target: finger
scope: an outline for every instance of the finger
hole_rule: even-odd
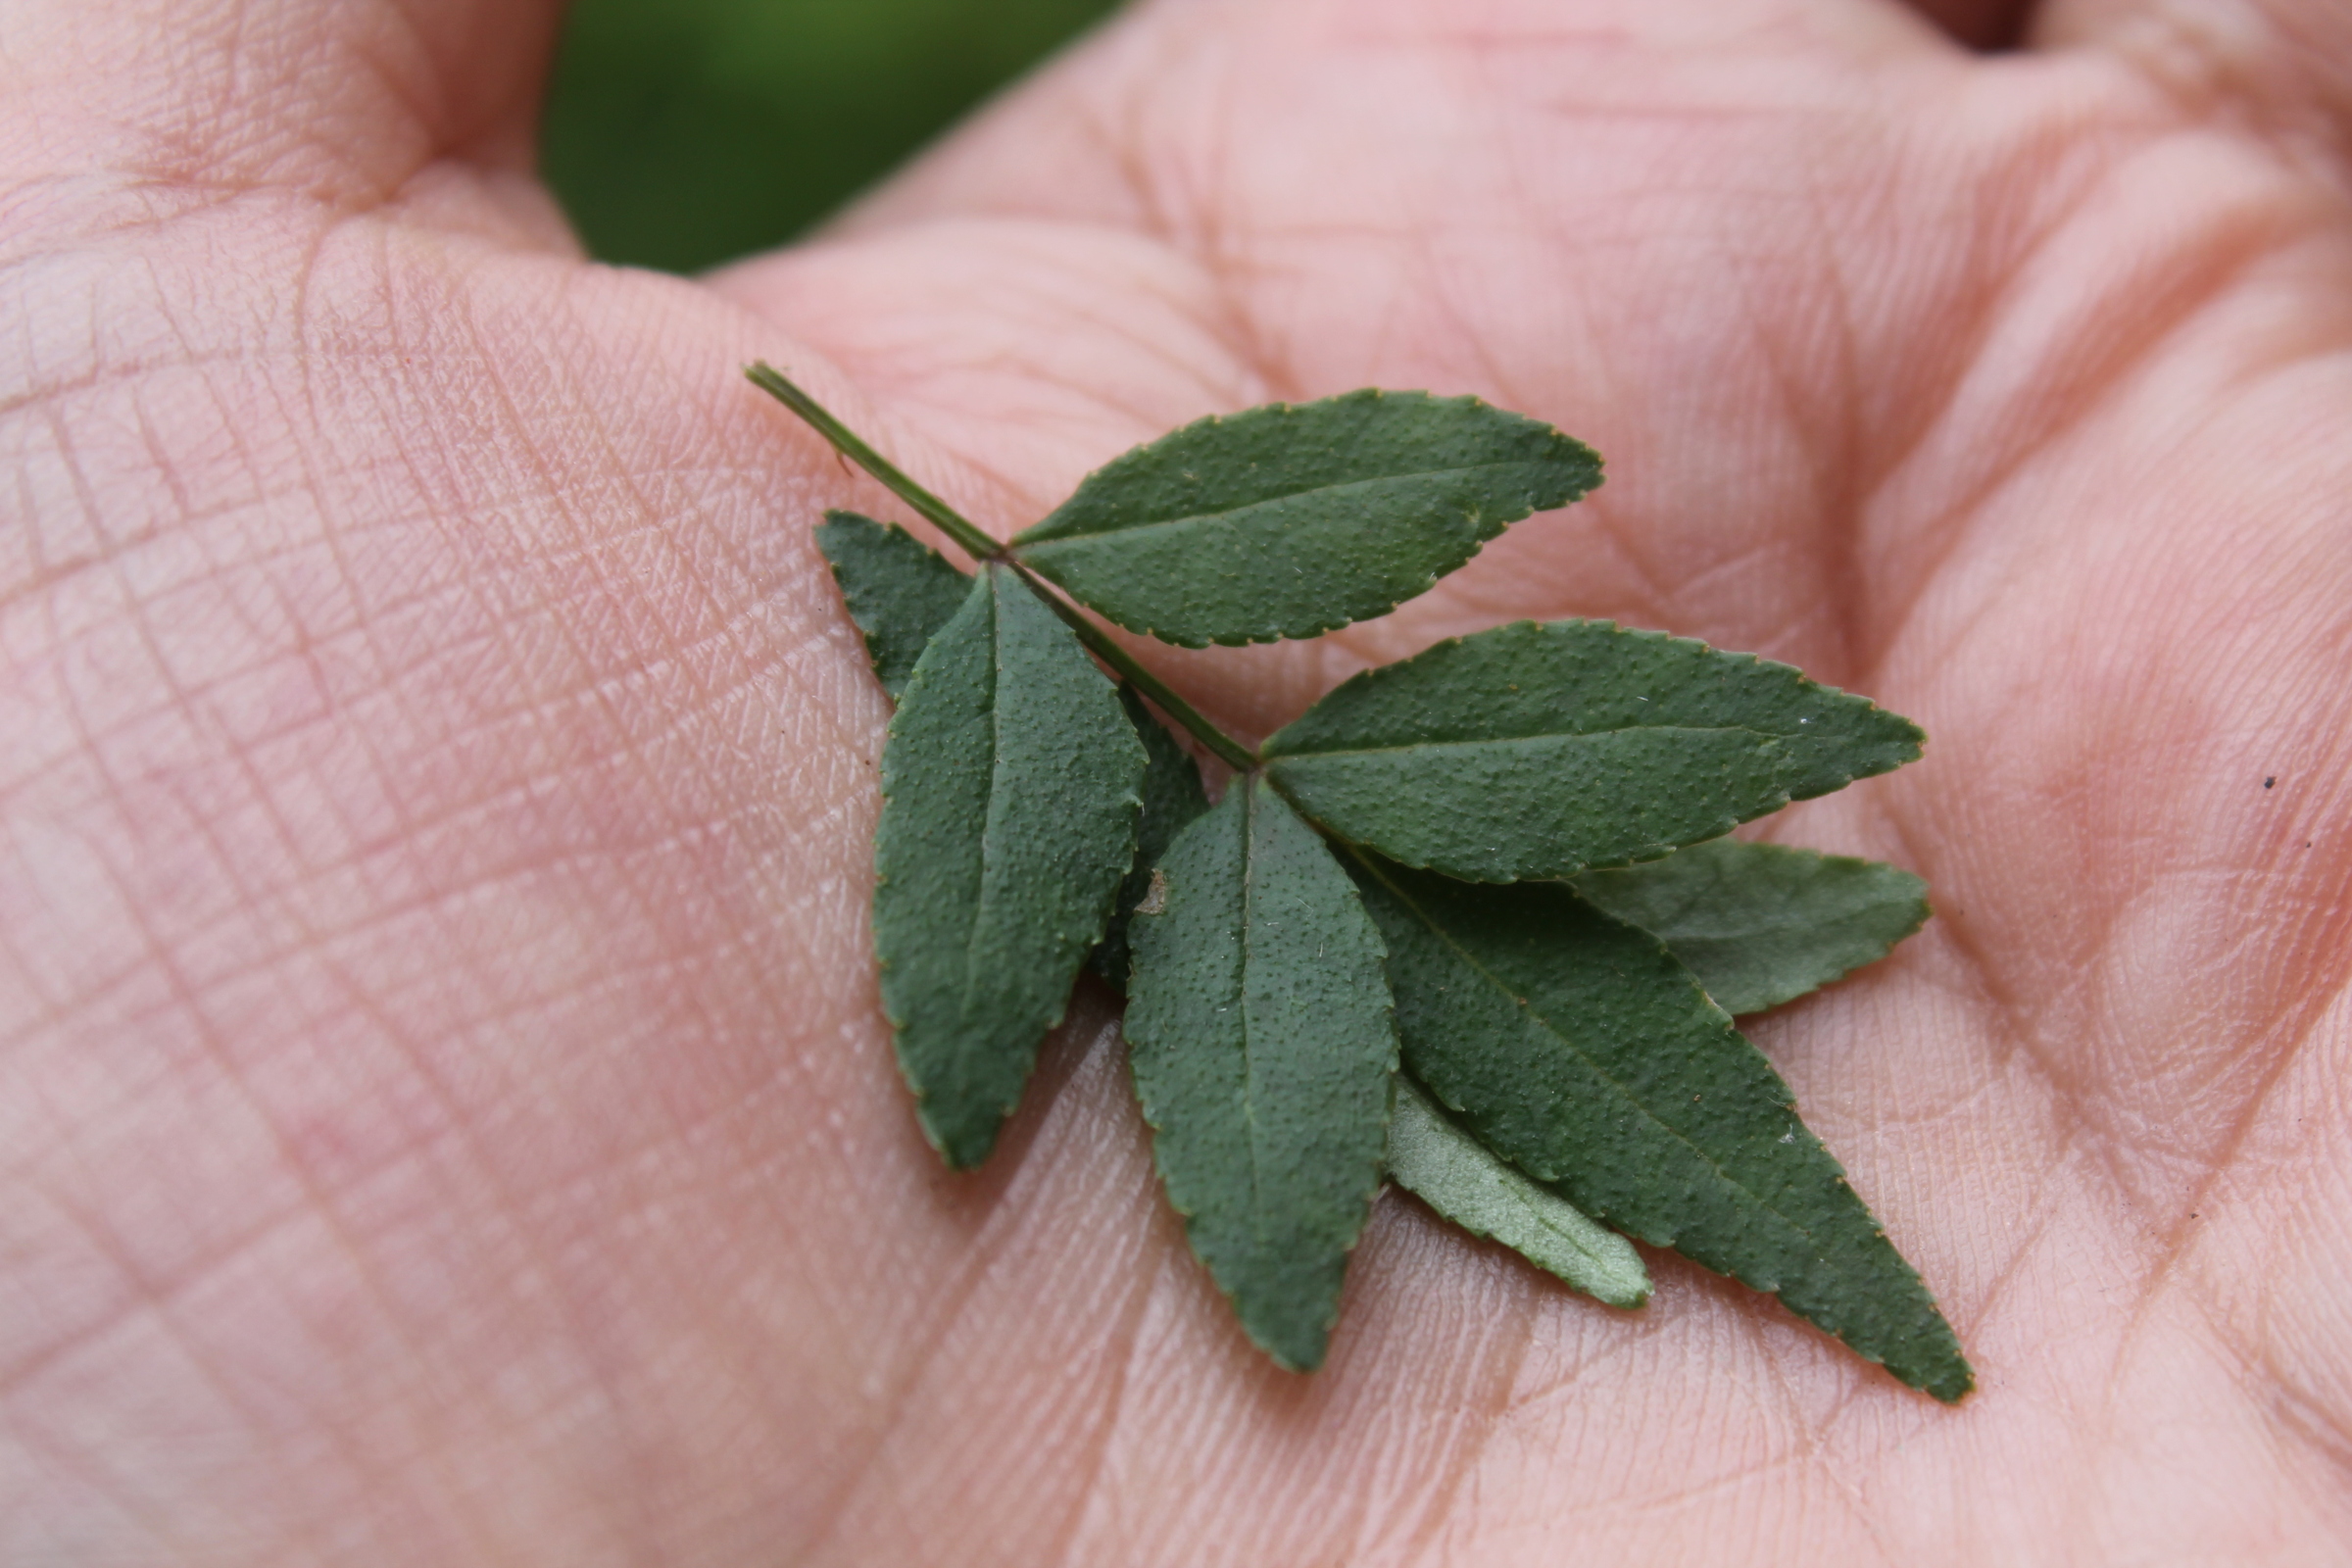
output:
[[[1338,132],[1310,89],[1328,82],[1344,107],[1378,98],[1398,146],[1413,143],[1400,127],[1472,78],[1487,82],[1471,99],[1524,101],[1530,110],[1622,77],[1630,61],[1675,58],[1730,74],[1781,65],[1877,65],[1948,56],[1951,43],[1906,0],[1682,0],[1643,6],[1613,0],[1165,0],[1130,13],[965,126],[837,221],[834,233],[857,234],[943,217],[1008,216],[1116,222],[1155,234],[1184,226],[1191,210],[1221,204],[1218,172],[1245,157],[1262,166],[1317,160],[1338,171],[1356,161],[1396,156],[1396,148],[1366,149],[1351,132]],[[1276,147],[1225,145],[1237,90],[1275,105]],[[1215,160],[1172,172],[1160,164],[1168,148],[1216,149]]]
[[[2302,148],[2317,147],[2338,164],[2352,154],[2352,9],[2337,0],[2048,0],[2032,17],[2027,42],[2036,48],[2097,47],[2122,58],[2194,111],[2230,122],[2247,124]]]
[[[142,188],[197,188],[216,193],[286,186],[340,205],[367,206],[388,199],[435,160],[452,156],[517,174],[530,169],[533,121],[561,6],[557,0],[14,0],[0,9],[0,139],[17,178],[135,181]]]

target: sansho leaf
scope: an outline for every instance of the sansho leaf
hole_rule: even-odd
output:
[[[1366,389],[1303,406],[1271,405],[1196,422],[1118,458],[1086,479],[1066,503],[1011,542],[1014,556],[1121,626],[1188,647],[1306,637],[1389,611],[1462,564],[1513,520],[1574,501],[1600,482],[1598,456],[1544,423],[1469,399]]]
[[[1125,1031],[1143,1113],[1155,1131],[1155,1156],[1171,1204],[1186,1217],[1190,1244],[1233,1301],[1246,1331],[1283,1367],[1303,1372],[1322,1363],[1347,1263],[1380,1181],[1396,1050],[1379,940],[1350,882],[1321,838],[1258,779],[1237,778],[1221,803],[1179,834],[1156,870],[1154,893],[1136,909],[1130,928],[1133,961]]]
[[[1184,746],[1156,719],[1131,686],[1120,685],[1120,700],[1149,759],[1142,788],[1143,806],[1135,859],[1117,898],[1112,917],[1103,939],[1088,956],[1087,966],[1114,987],[1125,990],[1131,961],[1127,934],[1132,909],[1148,896],[1152,869],[1181,830],[1209,809],[1198,763]]]
[[[1825,1150],[1800,1123],[1785,1084],[1657,939],[1599,912],[1561,884],[1471,885],[1357,856],[1350,866],[1385,941],[1404,1058],[1413,1075],[1486,1146],[1560,1191],[1592,1217],[1767,1292],[1905,1382],[1948,1402],[1967,1393],[1973,1380],[1951,1329]]]
[[[851,615],[861,634],[877,678],[894,701],[900,698],[927,643],[967,599],[971,577],[902,529],[852,512],[835,510],[814,531],[817,546],[827,559]]]
[[[1082,957],[1102,935],[1117,888],[1132,862],[1145,757],[1110,685],[1068,629],[1009,568],[991,564],[977,573],[962,605],[923,651],[892,723],[883,759],[874,921],[883,1000],[924,1130],[952,1166],[968,1167],[984,1160],[1032,1069],[1042,1035],[1060,1017]]]
[[[1342,836],[1400,862],[1481,882],[1554,877],[1659,857],[1679,846],[1719,836],[1738,823],[1914,760],[1924,736],[1907,719],[1754,656],[1722,653],[1697,642],[1595,621],[1522,622],[1440,644],[1414,658],[1353,676],[1262,746],[1270,774],[1300,810]]]
[[[1794,999],[1879,958],[1920,928],[1930,914],[1924,880],[1893,865],[1796,848],[1723,839],[1687,847],[1659,860],[1622,869],[1587,873],[1572,879],[1577,892],[1606,912],[1658,938],[1698,979],[1714,1003],[1732,1014],[1758,1012]]]
[[[1618,1308],[1637,1308],[1647,1300],[1651,1284],[1637,1250],[1623,1237],[1592,1220],[1555,1193],[1542,1187],[1494,1154],[1450,1119],[1405,1073],[1397,1074],[1386,1163],[1392,1180],[1417,1196],[1440,1215],[1477,1236],[1494,1238],[1573,1287]]]

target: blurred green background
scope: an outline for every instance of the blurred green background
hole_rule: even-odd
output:
[[[544,125],[542,168],[592,252],[602,259],[683,271],[698,270],[788,239],[869,184],[993,91],[1112,8],[1110,0],[579,0],[566,24]]]

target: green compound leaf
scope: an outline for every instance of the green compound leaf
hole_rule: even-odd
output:
[[[1130,926],[1133,965],[1125,1026],[1139,1098],[1155,1135],[1156,1163],[1195,1250],[1232,1300],[1249,1335],[1286,1369],[1307,1371],[1322,1363],[1348,1259],[1379,1185],[1397,1050],[1378,938],[1349,880],[1320,837],[1259,781],[1244,777],[1172,844]]]
[[[1931,915],[1923,879],[1891,865],[1799,849],[1725,839],[1690,846],[1646,865],[1579,875],[1572,884],[1591,904],[1657,937],[1698,979],[1712,1000],[1728,1013],[1754,1013],[1792,1000],[1884,956]]]
[[[1351,855],[1367,906],[1385,939],[1405,1063],[1422,1084],[1490,1149],[1557,1188],[1590,1215],[1766,1292],[1909,1384],[1949,1402],[1968,1393],[1973,1379],[1948,1323],[1845,1180],[1839,1165],[1799,1122],[1786,1085],[1658,941],[1596,910],[1561,885],[1474,886]]]
[[[1011,542],[1014,556],[1121,626],[1188,647],[1306,637],[1386,612],[1426,590],[1516,519],[1571,502],[1600,483],[1598,456],[1546,424],[1469,399],[1365,390],[1303,406],[1271,405],[1198,422],[1124,455],[1087,478],[1064,505]]]
[[[900,698],[932,635],[950,619],[968,597],[971,577],[904,530],[848,511],[830,511],[814,532],[817,545],[828,561],[852,617],[861,633],[876,675],[894,701]]]
[[[1404,1074],[1399,1074],[1386,1158],[1391,1179],[1422,1199],[1436,1213],[1477,1236],[1493,1238],[1570,1285],[1616,1308],[1638,1308],[1647,1300],[1651,1284],[1638,1252],[1625,1238],[1592,1221],[1558,1195],[1535,1183],[1496,1156],[1456,1124]]]
[[[1607,621],[1515,623],[1436,646],[1418,657],[1351,677],[1262,747],[1271,776],[1302,812],[1341,835],[1404,864],[1490,883],[1553,876],[1661,857],[1676,847],[1719,836],[1738,823],[1916,759],[1924,735],[1907,720],[1778,663]]]
[[[1119,894],[1105,938],[1088,955],[1087,966],[1108,983],[1124,992],[1131,967],[1127,934],[1132,910],[1148,894],[1152,872],[1181,830],[1209,809],[1197,761],[1175,737],[1156,719],[1131,686],[1119,687],[1121,703],[1143,743],[1148,758],[1136,858]]]
[[[892,722],[883,759],[874,924],[884,1003],[925,1132],[953,1167],[971,1167],[985,1158],[1031,1071],[1042,1035],[1059,1019],[1081,959],[1103,933],[1114,896],[1132,861],[1145,755],[1109,684],[1065,625],[1007,568],[989,565],[972,581],[964,602],[924,651]]]

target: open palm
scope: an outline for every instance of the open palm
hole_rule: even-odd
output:
[[[453,0],[19,0],[0,12],[0,1556],[11,1562],[1372,1563],[2322,1560],[2352,1527],[2352,214],[2343,179],[2352,25],[2320,0],[2062,0],[2024,23],[2034,51],[1978,57],[1890,0],[1161,0],[1107,30],[810,246],[692,284],[584,264],[527,170],[549,9]],[[952,1177],[916,1136],[878,1013],[864,913],[883,706],[808,536],[824,505],[890,506],[734,374],[774,359],[973,515],[1008,531],[1122,447],[1202,413],[1374,384],[1474,393],[1555,421],[1610,460],[1594,500],[1522,524],[1423,601],[1316,644],[1155,657],[1235,728],[1269,729],[1351,668],[1513,616],[1607,615],[1786,660],[1921,720],[1928,759],[1775,820],[1788,840],[1898,860],[1930,878],[1940,917],[1893,958],[1753,1031],[1960,1330],[1981,1391],[1956,1410],[1909,1393],[1760,1297],[1665,1258],[1643,1313],[1600,1309],[1391,1194],[1377,1205],[1327,1369],[1293,1378],[1248,1348],[1159,1200],[1103,999],[1088,992],[987,1169]],[[1975,36],[2016,20],[1958,4],[1944,22]]]

